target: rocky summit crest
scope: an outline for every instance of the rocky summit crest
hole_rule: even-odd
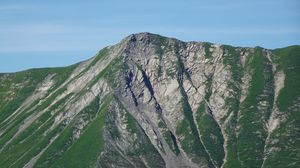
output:
[[[205,42],[186,42],[149,33],[139,33],[130,35],[117,44],[103,49],[90,59],[67,67],[34,69],[0,76],[0,167],[68,167],[72,168],[97,167],[151,167],[155,168],[162,167],[199,167],[224,168],[247,167],[251,168],[260,167],[266,168],[299,167],[300,142],[300,92],[298,88],[300,84],[300,46],[293,46],[272,50],[264,49],[259,47],[251,48],[236,47]]]

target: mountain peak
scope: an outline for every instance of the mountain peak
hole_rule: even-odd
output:
[[[135,37],[137,39],[142,39],[147,38],[145,39],[149,38],[158,37],[163,37],[160,35],[147,32],[141,32],[139,33],[135,33],[128,36],[131,37]]]
[[[131,42],[129,43],[138,41],[142,42],[149,43],[161,38],[168,38],[157,34],[153,34],[148,32],[143,32],[139,33],[135,33],[128,36],[123,40],[121,41]]]
[[[189,167],[193,168],[208,167],[212,168],[249,167],[285,167],[289,165],[300,167],[298,160],[299,152],[299,123],[300,91],[296,89],[300,84],[299,46],[265,52],[263,48],[246,48],[195,42],[184,42],[154,34],[145,32],[130,35],[116,45],[102,49],[97,56],[83,62],[64,68],[54,68],[36,69],[0,76],[0,167],[92,167],[139,167],[172,168]]]

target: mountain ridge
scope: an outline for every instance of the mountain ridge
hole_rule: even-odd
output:
[[[201,42],[186,42],[149,33],[131,34],[116,45],[106,47],[90,59],[64,68],[54,68],[34,69],[0,76],[0,161],[0,165],[6,167],[151,167],[296,167],[300,164],[296,157],[300,154],[299,140],[299,120],[300,92],[294,87],[300,86],[299,71],[299,45],[273,50],[264,49],[260,47],[250,48],[237,47]]]
[[[194,43],[192,42],[199,43],[204,43],[215,44],[223,46],[229,46],[239,48],[255,48],[257,47],[265,49],[271,51],[288,48],[291,47],[299,47],[300,45],[298,45],[296,44],[283,47],[275,48],[272,49],[263,47],[264,46],[256,46],[252,47],[246,46],[242,46],[232,45],[220,43],[216,43],[205,41],[189,41],[181,40],[177,38],[173,37],[168,37],[168,38],[180,41],[186,43]],[[58,66],[40,67],[30,68],[13,72],[0,72],[0,75],[7,74],[11,74],[20,72],[25,71],[37,69],[52,68],[61,68],[74,65],[74,64],[78,64],[87,60],[83,60],[72,64],[64,66]],[[167,37],[162,35],[146,32],[140,32],[138,33],[131,34],[121,40],[121,41],[126,39],[133,35],[137,35],[144,34],[154,35],[163,37]],[[110,46],[105,46],[108,47]],[[91,59],[90,57],[89,59]]]

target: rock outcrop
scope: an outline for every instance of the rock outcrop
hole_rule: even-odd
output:
[[[300,88],[300,46],[294,46],[270,51],[259,47],[247,48],[213,44],[205,42],[186,42],[149,33],[141,33],[128,36],[117,45],[106,47],[91,59],[65,68],[56,68],[34,69],[16,73],[0,75],[0,167],[117,167],[181,167],[216,167],[230,168],[235,167],[300,167]]]

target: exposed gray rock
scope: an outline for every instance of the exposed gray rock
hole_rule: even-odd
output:
[[[290,117],[299,111],[300,104],[297,96],[287,111],[280,111],[281,108],[277,102],[282,90],[286,87],[286,81],[288,74],[279,65],[277,56],[272,51],[260,48],[245,48],[199,42],[185,42],[148,33],[132,34],[116,45],[107,47],[92,58],[76,65],[63,81],[59,81],[60,73],[50,73],[37,84],[33,92],[21,102],[19,106],[12,111],[8,111],[8,116],[0,121],[0,160],[0,165],[15,167],[70,167],[71,163],[65,160],[72,159],[77,166],[90,167],[167,167],[171,168],[192,167],[273,167],[269,160],[277,157],[281,159],[280,152],[288,151],[294,156],[299,154],[298,149],[287,148],[297,143],[299,138],[298,132],[297,117]],[[32,81],[26,78],[20,83],[12,83],[10,75],[0,75],[0,81],[11,82],[8,90],[4,93],[7,97],[5,101],[16,101],[14,90],[24,88]],[[96,149],[93,154],[87,158],[76,151],[83,147],[87,148],[94,145]],[[75,162],[81,157],[85,158],[87,163],[79,163]],[[300,162],[292,161],[289,167],[296,167]],[[92,144],[83,144],[94,138],[98,140]],[[280,138],[293,136],[295,137],[284,141]],[[2,111],[6,106],[0,108],[0,118],[3,116]],[[85,155],[91,154],[84,150]],[[18,157],[18,161],[11,158]],[[0,100],[0,105],[5,104]],[[3,83],[1,87],[7,86]]]

